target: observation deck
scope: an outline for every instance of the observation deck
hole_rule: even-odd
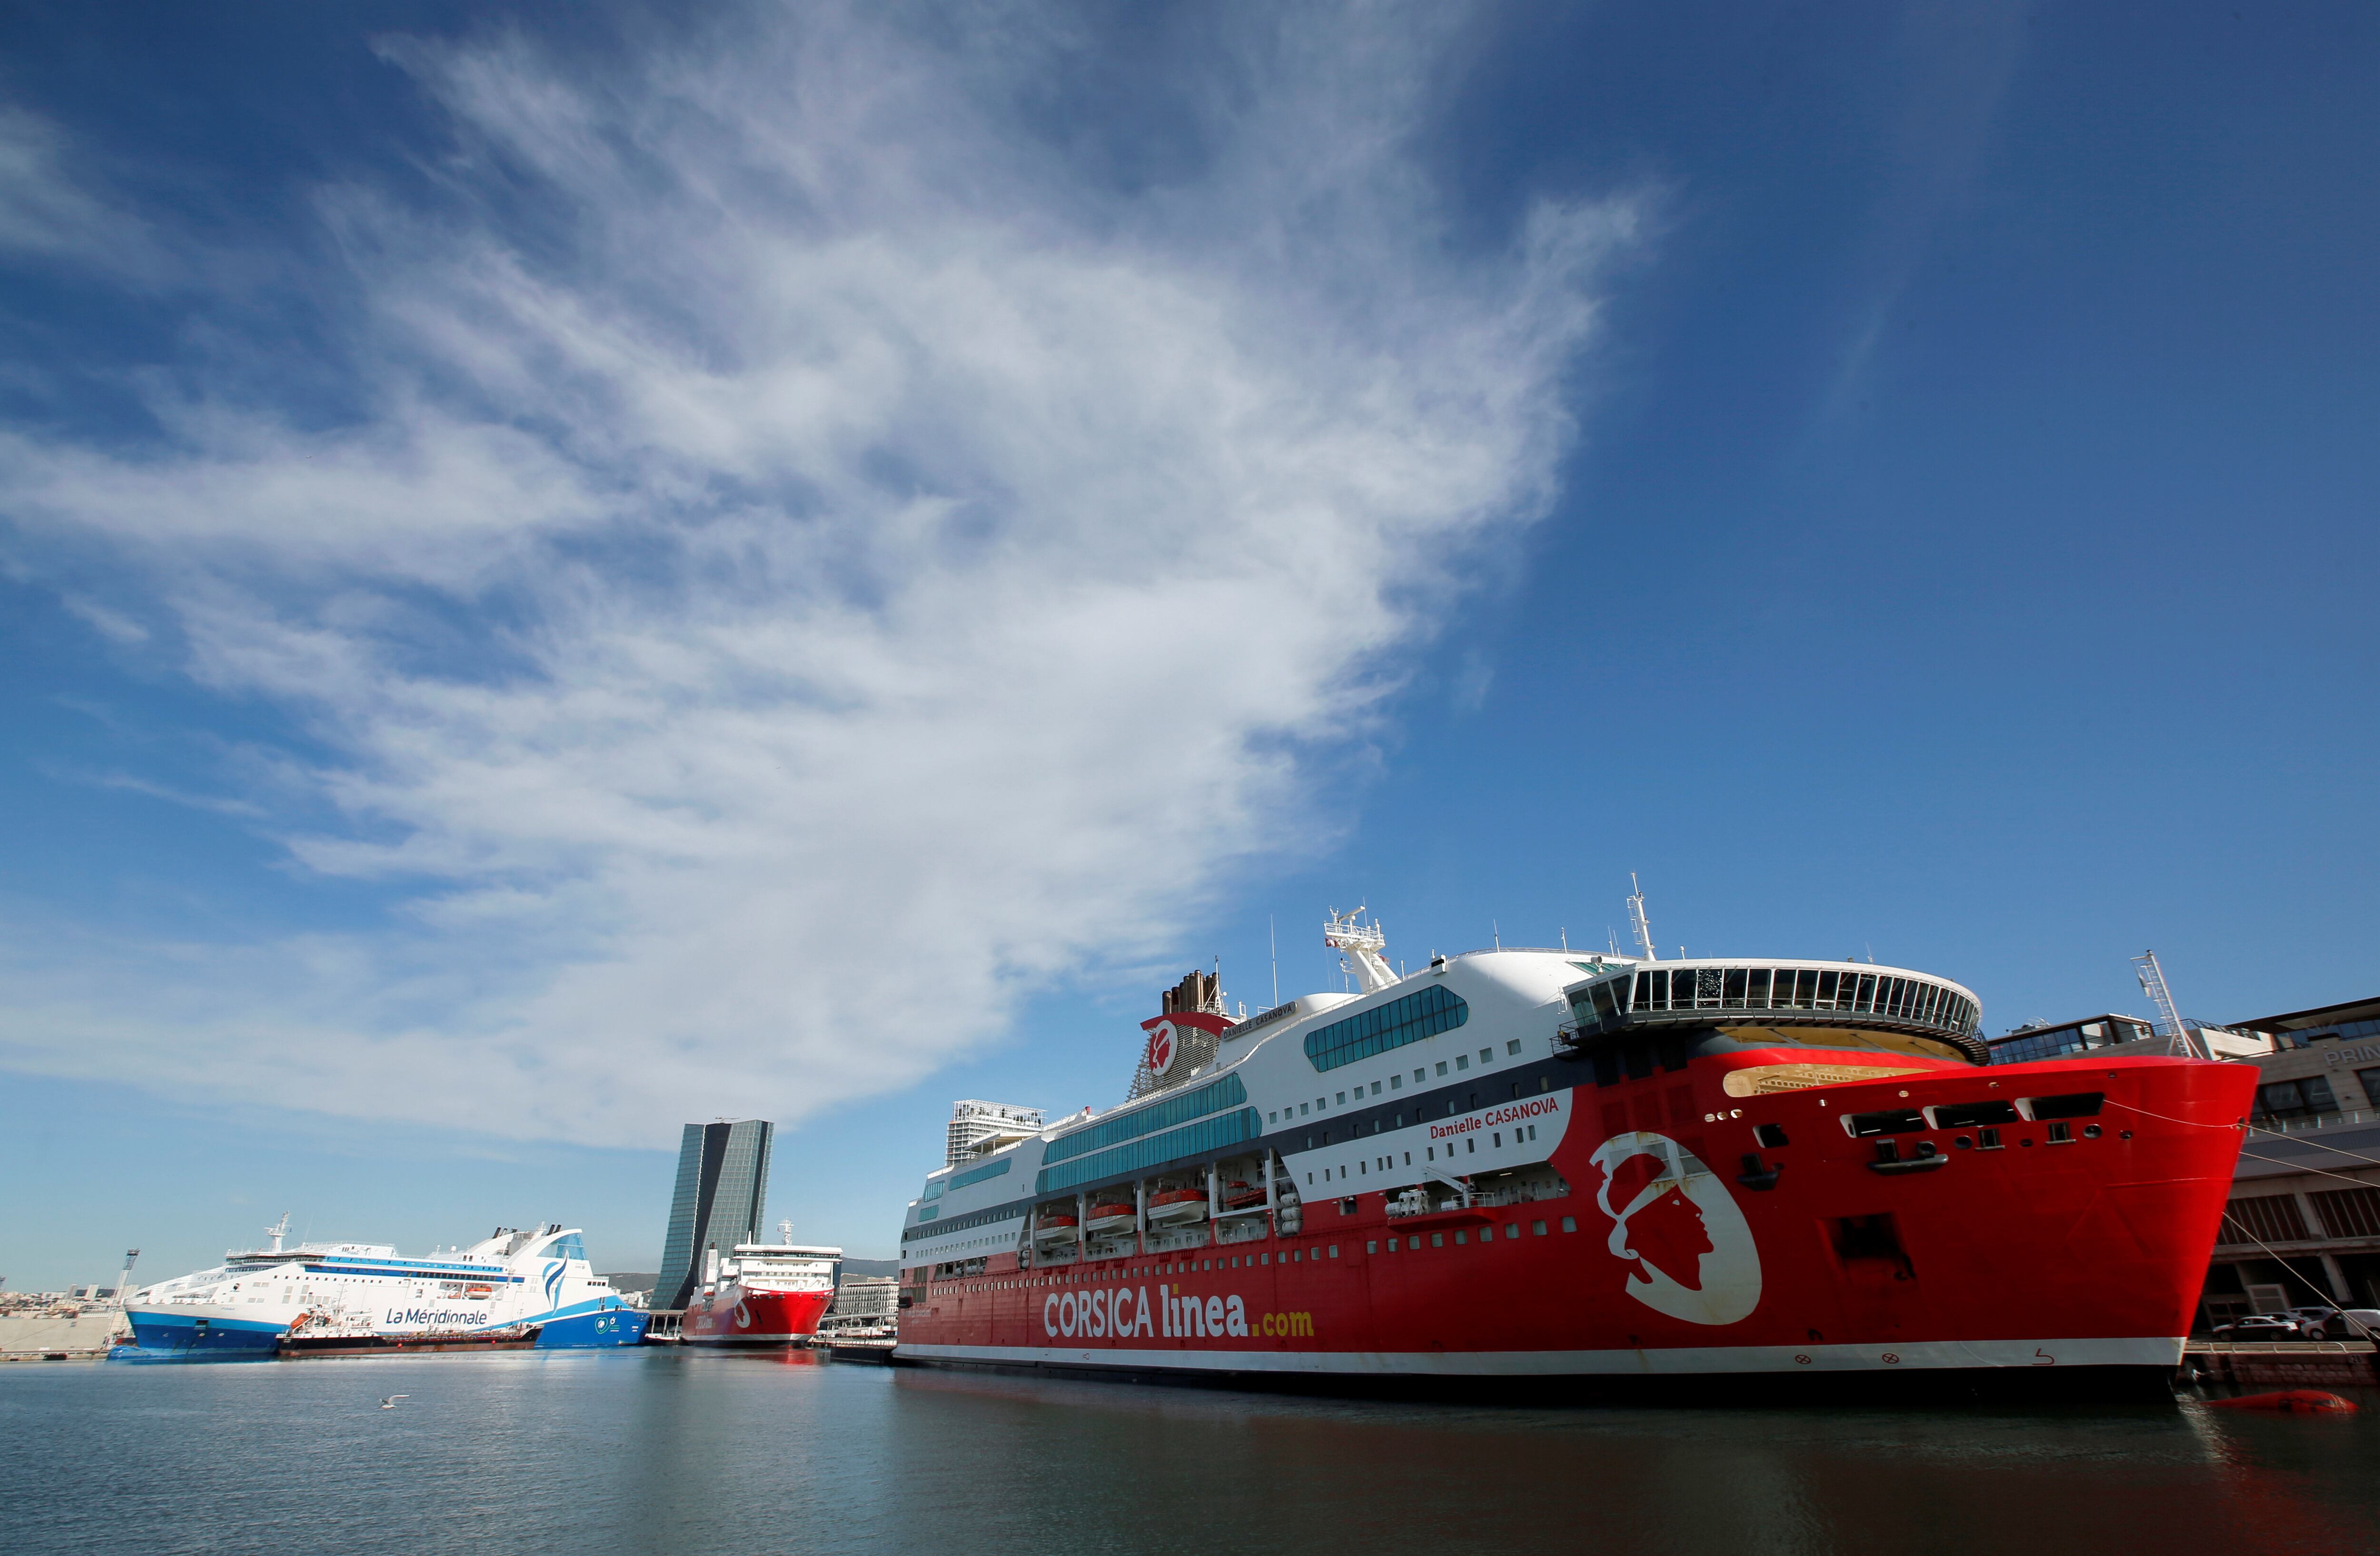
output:
[[[1973,992],[1955,983],[1904,969],[1859,963],[1732,959],[1689,960],[1621,967],[1565,989],[1572,1017],[1558,1032],[1556,1046],[1569,1057],[1582,1057],[1618,1035],[1711,1027],[1828,1028],[1893,1033],[1942,1045],[1952,1055],[1981,1065],[1988,1055],[1979,1031],[1980,1007]]]

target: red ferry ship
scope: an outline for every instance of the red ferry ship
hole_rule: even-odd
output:
[[[1869,964],[1767,958],[1654,959],[1566,952],[1499,950],[1442,958],[1400,979],[1377,924],[1334,915],[1327,930],[1362,992],[1305,996],[1249,1019],[1231,1019],[1205,974],[1167,992],[1124,1105],[1073,1117],[931,1173],[904,1226],[898,1361],[1269,1384],[1544,1385],[1571,1395],[1629,1380],[1666,1395],[1701,1380],[1731,1393],[1764,1385],[2010,1393],[2162,1390],[2179,1362],[2228,1193],[2256,1076],[2246,1066],[2158,1055],[1986,1066],[1973,993],[1933,975]]]
[[[843,1251],[840,1247],[796,1245],[790,1241],[791,1222],[782,1223],[783,1243],[735,1245],[732,1258],[718,1261],[684,1312],[681,1333],[684,1343],[735,1346],[786,1346],[814,1336],[836,1293]]]

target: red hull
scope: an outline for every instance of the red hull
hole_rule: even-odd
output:
[[[682,1324],[682,1342],[690,1344],[759,1346],[783,1346],[813,1336],[832,1298],[832,1291],[796,1292],[748,1290],[731,1281],[708,1298],[698,1296],[686,1310]]]
[[[929,1282],[923,1270],[905,1274],[900,1355],[913,1360],[1330,1377],[1668,1376],[2031,1368],[2172,1368],[2190,1327],[2257,1078],[2250,1067],[2160,1058],[1979,1068],[1893,1058],[1904,1073],[1745,1098],[1725,1093],[1730,1069],[1810,1062],[1809,1049],[1777,1049],[1600,1088],[1582,1084],[1446,1122],[1446,1138],[1519,1126],[1559,1136],[1550,1157],[1569,1193],[1517,1205],[1392,1219],[1383,1194],[1306,1188],[1302,1234],[1053,1269],[1025,1269],[1008,1253],[968,1280]],[[2102,1092],[2098,1112],[2067,1121],[2003,1123],[1994,1149],[1982,1128],[1950,1125],[1888,1135],[1904,1164],[1878,1172],[1880,1140],[1847,1133],[1844,1114],[1975,1104]],[[1656,1139],[1708,1167],[1665,1191],[1640,1166]],[[1908,1165],[1931,1145],[1939,1165]]]

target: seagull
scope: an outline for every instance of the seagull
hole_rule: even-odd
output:
[[[381,1401],[380,1408],[386,1410],[395,1408],[395,1403],[400,1400],[408,1399],[410,1395],[400,1393],[385,1397]]]

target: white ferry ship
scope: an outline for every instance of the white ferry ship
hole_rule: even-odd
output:
[[[581,1230],[544,1223],[530,1233],[502,1227],[471,1247],[419,1258],[400,1258],[393,1245],[310,1242],[285,1250],[286,1215],[269,1231],[269,1248],[226,1252],[225,1264],[154,1284],[131,1295],[125,1303],[137,1356],[219,1359],[273,1356],[285,1335],[332,1333],[399,1338],[434,1333],[470,1333],[534,1326],[538,1348],[580,1348],[638,1344],[648,1321],[588,1263]]]

